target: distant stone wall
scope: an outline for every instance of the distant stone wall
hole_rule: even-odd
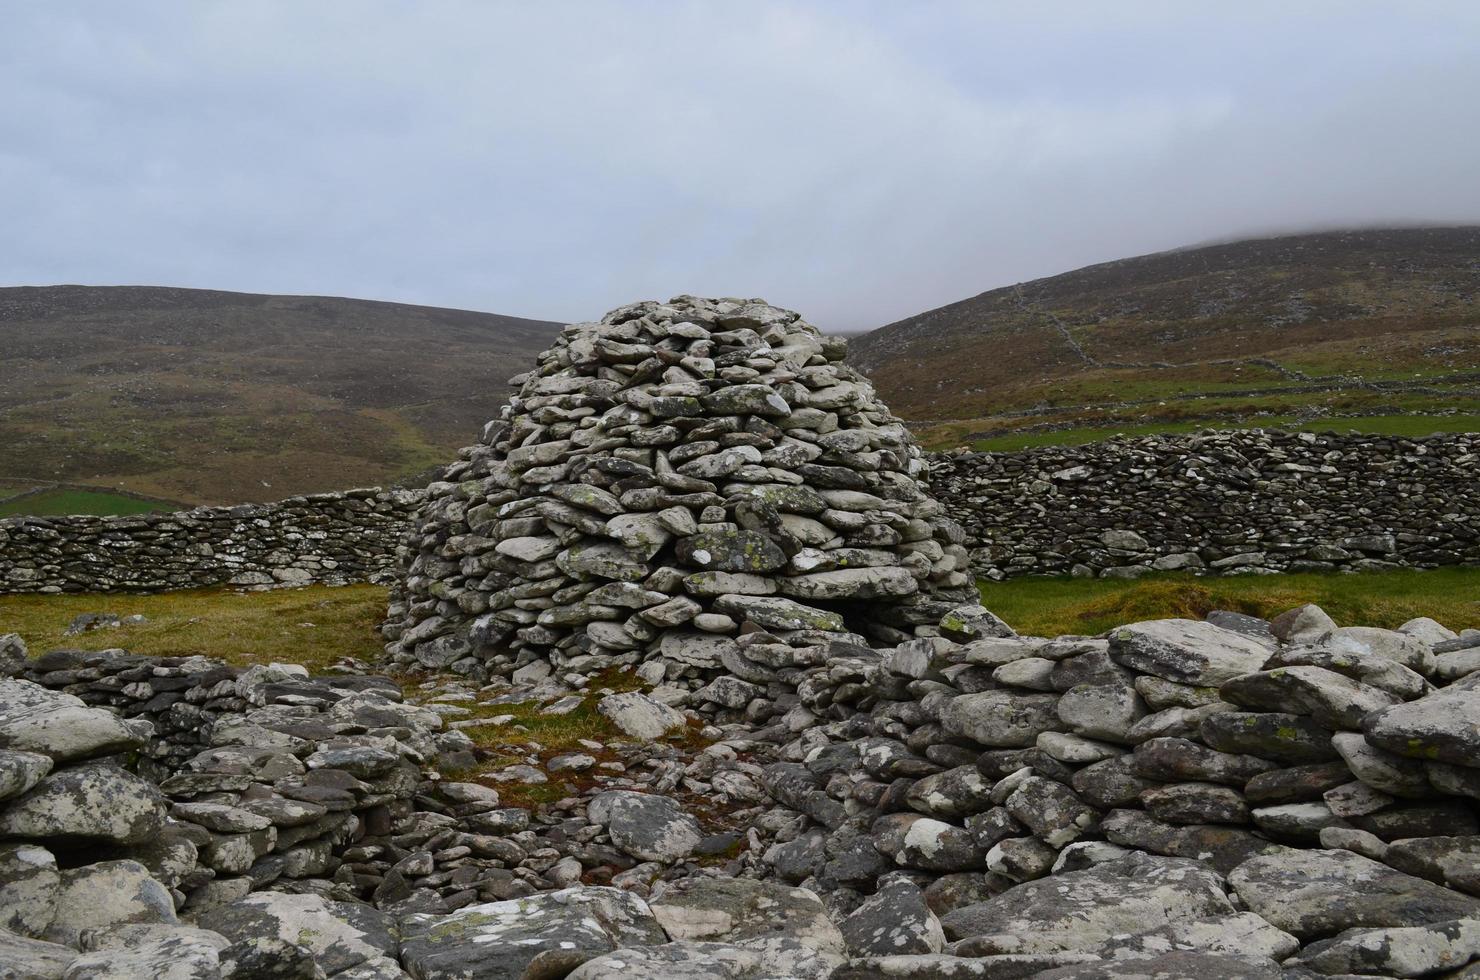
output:
[[[294,497],[277,502],[118,517],[23,517],[0,520],[0,593],[41,592],[147,592],[225,584],[250,587],[334,584],[385,579],[394,573],[396,545],[408,529],[423,492],[372,488]]]
[[[1150,570],[1186,570],[1210,574],[1256,573],[1480,564],[1480,434],[1459,434],[1418,439],[1243,430],[1190,436],[1125,439],[1078,447],[1053,447],[1009,453],[945,453],[932,457],[931,489],[967,532],[977,575],[997,579],[1028,574],[1131,576]]]

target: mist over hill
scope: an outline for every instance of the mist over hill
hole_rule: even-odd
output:
[[[1119,260],[997,289],[889,324],[851,342],[850,359],[871,376],[894,411],[916,422],[953,423],[933,431],[943,441],[1039,427],[1278,419],[1302,413],[1337,416],[1416,411],[1476,411],[1475,371],[1480,370],[1480,227],[1455,227],[1324,232],[1208,245]]]

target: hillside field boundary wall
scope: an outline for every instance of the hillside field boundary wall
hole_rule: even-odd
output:
[[[1038,573],[1129,578],[1153,570],[1222,574],[1422,568],[1480,564],[1480,434],[1462,433],[1419,438],[1239,430],[1184,436],[1158,436],[1002,453],[945,453],[932,456],[931,486],[934,494],[966,531],[976,573],[991,580]]]
[[[1187,436],[1122,439],[1076,447],[1050,447],[1014,452],[929,454],[931,491],[967,533],[975,574],[991,580],[1027,575],[1135,576],[1153,570],[1216,575],[1480,565],[1480,433],[1411,438],[1241,430]],[[116,517],[20,517],[0,520],[0,592],[149,592],[216,585],[256,588],[391,580],[397,572],[397,552],[425,497],[421,490],[371,488],[293,497],[279,502]]]
[[[408,530],[424,496],[421,490],[369,488],[291,497],[277,502],[114,517],[19,517],[0,520],[0,593],[149,592],[220,585],[260,588],[388,580],[395,572],[397,545]]]

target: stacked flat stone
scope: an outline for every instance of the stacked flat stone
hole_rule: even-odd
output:
[[[421,503],[421,491],[369,488],[291,497],[277,502],[111,517],[83,516],[0,518],[0,593],[149,592],[219,585],[258,589],[387,580],[395,569],[395,545],[407,532]]]
[[[976,572],[993,580],[1027,574],[1132,577],[1154,571],[1176,570],[1198,574],[1265,574],[1273,572],[1357,571],[1480,564],[1480,485],[1474,478],[1480,439],[1468,432],[1413,439],[1376,435],[1240,430],[1113,440],[1081,446],[1052,446],[1012,452],[936,454],[931,461],[931,491],[966,529]]]
[[[1448,919],[1480,912],[1480,698],[1480,632],[1452,633],[1431,620],[1414,620],[1398,630],[1340,627],[1316,607],[1306,605],[1271,622],[1224,612],[1206,621],[1162,620],[1131,624],[1099,637],[1037,638],[976,634],[971,622],[958,622],[941,637],[914,640],[885,653],[868,676],[869,710],[826,724],[797,726],[800,735],[765,772],[770,793],[805,820],[767,855],[778,876],[814,889],[846,912],[884,877],[904,869],[942,915],[948,936],[962,941],[994,925],[996,895],[1022,884],[1139,852],[1197,861],[1224,876],[1252,867],[1276,876],[1287,847],[1349,852],[1342,861],[1433,898]],[[1381,910],[1368,922],[1408,926],[1434,922]],[[1272,891],[1255,910],[1277,923],[1288,920]],[[828,676],[821,666],[799,680],[799,690]],[[770,817],[759,826],[782,826],[784,818]]]
[[[596,323],[570,324],[529,374],[511,380],[518,392],[498,418],[429,491],[421,526],[405,548],[406,574],[384,630],[393,660],[427,667],[507,674],[521,667],[582,676],[616,665],[652,662],[655,678],[712,675],[744,629],[761,628],[781,636],[854,631],[876,641],[898,642],[937,622],[952,600],[974,595],[962,533],[924,489],[925,461],[902,423],[879,402],[870,383],[842,364],[845,342],[822,334],[796,314],[755,301],[683,298],[621,306]]]

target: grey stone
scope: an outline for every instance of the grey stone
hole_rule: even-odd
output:
[[[163,797],[151,783],[111,765],[92,763],[65,769],[45,777],[30,790],[0,806],[0,835],[45,839],[55,837],[86,839],[133,845],[147,840],[163,827],[165,813]]]
[[[986,747],[1025,747],[1033,745],[1042,732],[1063,730],[1063,724],[1057,716],[1058,697],[1050,694],[1025,694],[1009,691],[987,691],[962,695],[947,702],[941,712],[941,725],[950,734],[968,737]]]
[[[197,926],[217,932],[233,943],[264,940],[279,940],[306,947],[326,974],[332,977],[352,969],[396,967],[398,925],[392,916],[366,905],[330,901],[318,895],[259,892],[229,904],[207,910],[196,917]]]
[[[1355,974],[1394,977],[1420,977],[1458,969],[1480,957],[1480,918],[1465,918],[1416,926],[1372,929],[1342,933],[1329,942],[1310,949],[1299,958],[1301,963],[1322,975]]]
[[[597,704],[597,710],[625,735],[644,740],[657,739],[684,726],[685,720],[682,713],[643,694],[635,692],[627,692],[603,697]]]
[[[770,882],[729,878],[687,878],[665,884],[649,901],[652,913],[670,940],[739,943],[747,946],[774,940],[793,940],[825,953],[842,954],[845,950],[845,940],[813,892]]]
[[[0,801],[18,796],[35,785],[52,770],[54,763],[50,757],[41,753],[0,750]]]
[[[1221,877],[1197,862],[1138,854],[1090,868],[1023,884],[987,901],[957,909],[941,918],[948,937],[999,935],[1024,937],[1019,952],[1094,951],[1118,934],[1142,932],[1174,922],[1196,920],[1235,911],[1224,892]]]
[[[1398,700],[1395,696],[1324,668],[1312,666],[1292,666],[1243,675],[1222,685],[1220,695],[1229,702],[1262,711],[1272,710],[1311,716],[1316,723],[1329,729],[1351,731],[1361,730],[1363,720],[1369,713],[1391,706]]]
[[[130,750],[143,744],[143,739],[111,712],[88,707],[82,700],[70,695],[54,692],[32,682],[18,679],[0,679],[0,749],[45,754],[58,763]]]
[[[944,948],[945,938],[939,920],[929,908],[919,887],[904,879],[894,879],[881,884],[875,894],[846,917],[839,925],[850,953],[855,956],[939,953]]]
[[[1480,768],[1480,685],[1473,689],[1448,689],[1418,700],[1392,706],[1381,706],[1361,724],[1368,741],[1397,755]]]
[[[1247,908],[1283,930],[1306,941],[1353,928],[1427,925],[1480,914],[1480,900],[1394,870],[1353,852],[1330,850],[1309,851],[1287,850],[1277,854],[1255,857],[1231,871],[1229,882]]]
[[[639,860],[672,862],[690,856],[703,838],[703,832],[697,820],[668,797],[622,790],[603,792],[593,798],[588,809],[589,819],[594,823],[606,825],[616,847]]]
[[[605,887],[580,887],[548,892],[526,898],[468,906],[447,915],[413,914],[402,919],[401,959],[409,973],[424,980],[452,980],[457,977],[496,980],[565,976],[587,961],[622,948],[663,943],[664,937],[645,901],[629,892]]]
[[[59,887],[56,894],[55,914],[43,938],[75,946],[85,930],[127,923],[174,923],[176,918],[173,900],[168,890],[150,875],[144,866],[130,859],[99,863],[61,872]]]
[[[1133,624],[1110,631],[1110,655],[1118,664],[1177,683],[1199,686],[1216,686],[1244,674],[1259,670],[1269,656],[1269,650],[1262,644],[1246,636],[1201,621],[1170,619]]]
[[[778,588],[784,595],[817,600],[839,599],[860,600],[908,596],[919,592],[919,584],[906,568],[896,566],[836,569],[777,579]]]
[[[54,918],[61,881],[55,857],[45,848],[29,843],[0,844],[0,928],[28,937],[41,937]]]
[[[829,980],[844,961],[839,956],[814,950],[799,942],[776,940],[757,945],[680,941],[645,947],[629,947],[589,960],[569,974],[569,980],[610,980],[617,977],[642,977],[651,980],[778,980]]]
[[[67,968],[79,955],[76,950],[68,946],[20,936],[0,928],[0,980],[57,980],[62,977]]]

